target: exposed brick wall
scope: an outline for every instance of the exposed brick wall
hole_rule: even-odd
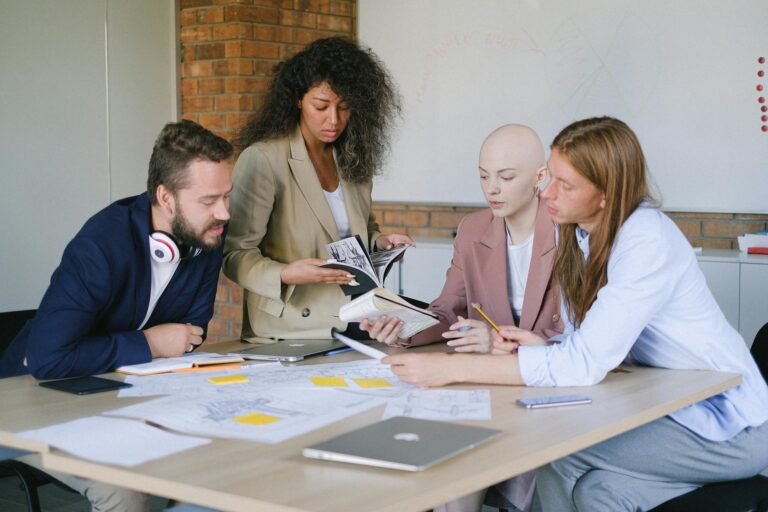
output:
[[[180,0],[180,20],[182,117],[196,121],[227,139],[232,140],[249,115],[262,104],[275,64],[295,54],[307,44],[317,39],[337,35],[354,38],[356,34],[356,0]],[[242,325],[242,288],[221,275],[216,297],[214,318],[209,325],[209,342],[223,341],[239,337]]]
[[[398,232],[419,237],[423,236],[449,238],[453,236],[461,218],[465,215],[484,207],[403,204],[385,203],[377,203],[374,207],[374,211],[383,231],[387,233]],[[761,214],[697,213],[667,212],[694,246],[708,248],[738,249],[736,237],[743,234],[768,229],[768,215]]]
[[[293,55],[315,39],[336,35],[356,38],[356,0],[180,0],[180,21],[182,114],[184,118],[191,119],[231,140],[248,116],[261,105],[276,63]],[[462,217],[481,207],[376,203],[374,212],[385,233],[398,232],[417,237],[437,237],[451,239]],[[735,238],[742,233],[768,229],[768,215],[681,213],[670,212],[671,216],[694,245],[711,248],[737,248]],[[209,325],[209,341],[216,342],[239,337],[242,325],[242,288],[222,275],[218,286],[214,318]]]

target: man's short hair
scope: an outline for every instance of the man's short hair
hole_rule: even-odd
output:
[[[229,159],[233,152],[233,147],[229,142],[189,119],[178,122],[166,124],[160,133],[156,140],[150,160],[147,184],[147,193],[151,204],[157,204],[156,190],[158,186],[162,184],[174,195],[188,184],[188,175],[185,171],[193,160],[202,159],[217,162]]]

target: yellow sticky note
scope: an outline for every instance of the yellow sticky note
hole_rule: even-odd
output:
[[[310,378],[314,385],[318,386],[331,387],[348,387],[344,377],[340,376],[316,376]]]
[[[383,388],[392,387],[392,384],[387,380],[383,378],[357,378],[353,380],[362,388]]]
[[[233,418],[233,421],[246,424],[253,425],[264,425],[276,422],[281,420],[282,418],[265,414],[259,413],[251,413],[249,414]]]
[[[212,377],[207,380],[213,384],[221,385],[250,382],[246,376],[237,374],[239,375],[233,375],[216,377]]]

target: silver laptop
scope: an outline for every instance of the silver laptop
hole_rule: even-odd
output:
[[[404,417],[394,417],[389,419],[364,427],[303,449],[303,456],[310,458],[367,465],[407,471],[422,471],[438,463],[468,450],[501,434],[500,430],[469,426],[445,422]]]
[[[336,340],[326,339],[295,339],[293,340],[281,340],[271,344],[263,344],[251,345],[247,348],[231,352],[246,359],[276,361],[295,362],[311,356],[324,354],[339,349],[345,348],[346,345]]]

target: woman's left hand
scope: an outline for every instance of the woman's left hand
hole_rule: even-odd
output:
[[[447,345],[453,347],[456,352],[466,352],[489,353],[493,349],[491,331],[487,324],[480,320],[465,319],[459,315],[458,321],[450,326],[449,330],[442,334],[443,338],[448,339]]]
[[[391,370],[400,380],[421,387],[437,387],[460,381],[458,374],[461,366],[455,367],[457,363],[462,363],[457,357],[439,353],[402,353],[388,356],[382,359],[382,363],[391,365]]]
[[[379,250],[386,250],[391,249],[398,245],[406,244],[411,246],[415,246],[415,243],[409,236],[400,234],[382,234],[376,241],[376,248]]]

